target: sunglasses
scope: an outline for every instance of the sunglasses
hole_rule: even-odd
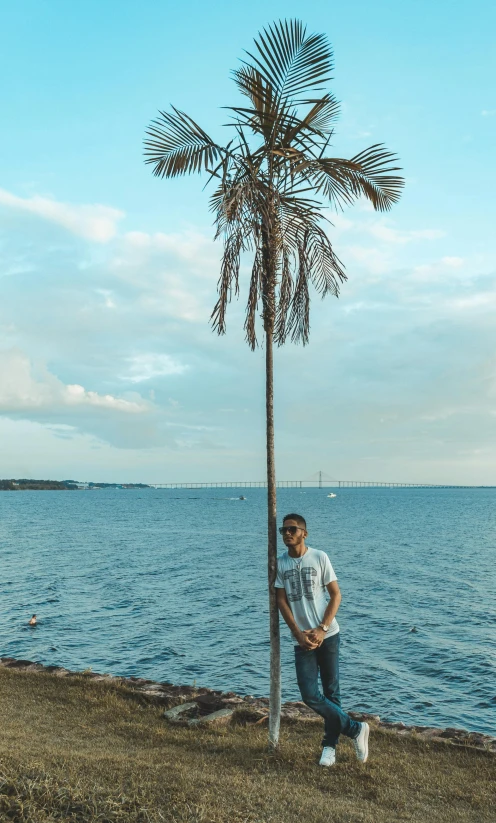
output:
[[[279,532],[282,536],[287,531],[290,535],[294,536],[298,530],[305,530],[301,527],[293,526],[282,526],[279,528]]]

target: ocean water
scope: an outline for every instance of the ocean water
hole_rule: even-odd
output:
[[[268,695],[269,650],[266,581],[265,489],[161,490],[147,489],[67,492],[0,492],[0,655],[127,676],[131,675],[259,695]],[[328,552],[344,595],[338,616],[341,629],[341,688],[344,707],[377,713],[384,719],[496,733],[496,489],[335,489],[337,497],[329,500],[325,489],[282,489],[278,491],[278,513],[300,512],[308,519],[308,545]],[[293,644],[286,626],[282,624],[283,699],[298,699],[293,663]],[[33,612],[40,621],[34,629],[26,624]]]

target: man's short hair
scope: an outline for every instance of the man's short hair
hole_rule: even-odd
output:
[[[295,521],[302,527],[306,530],[307,524],[306,526],[306,521],[304,517],[298,514],[294,513],[290,513],[286,515],[285,515],[283,519],[283,523],[288,520],[290,520],[290,519]]]

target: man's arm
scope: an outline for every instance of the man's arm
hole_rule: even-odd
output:
[[[275,588],[277,604],[282,616],[299,645],[303,648],[308,649],[316,648],[321,643],[311,638],[305,633],[300,630],[295,621],[288,601],[285,589],[281,588]]]
[[[330,599],[325,611],[322,621],[323,624],[329,626],[336,616],[342,598],[337,579],[329,583],[326,587],[330,596]],[[305,635],[318,645],[319,645],[325,640],[328,634],[318,627],[308,631]]]

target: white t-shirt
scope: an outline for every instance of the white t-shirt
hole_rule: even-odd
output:
[[[326,586],[337,578],[329,559],[325,552],[307,547],[305,554],[300,558],[292,558],[287,551],[277,558],[277,574],[274,588],[284,588],[294,618],[300,630],[314,629],[322,622],[329,599]],[[335,617],[325,636],[329,637],[339,632],[339,626]]]

